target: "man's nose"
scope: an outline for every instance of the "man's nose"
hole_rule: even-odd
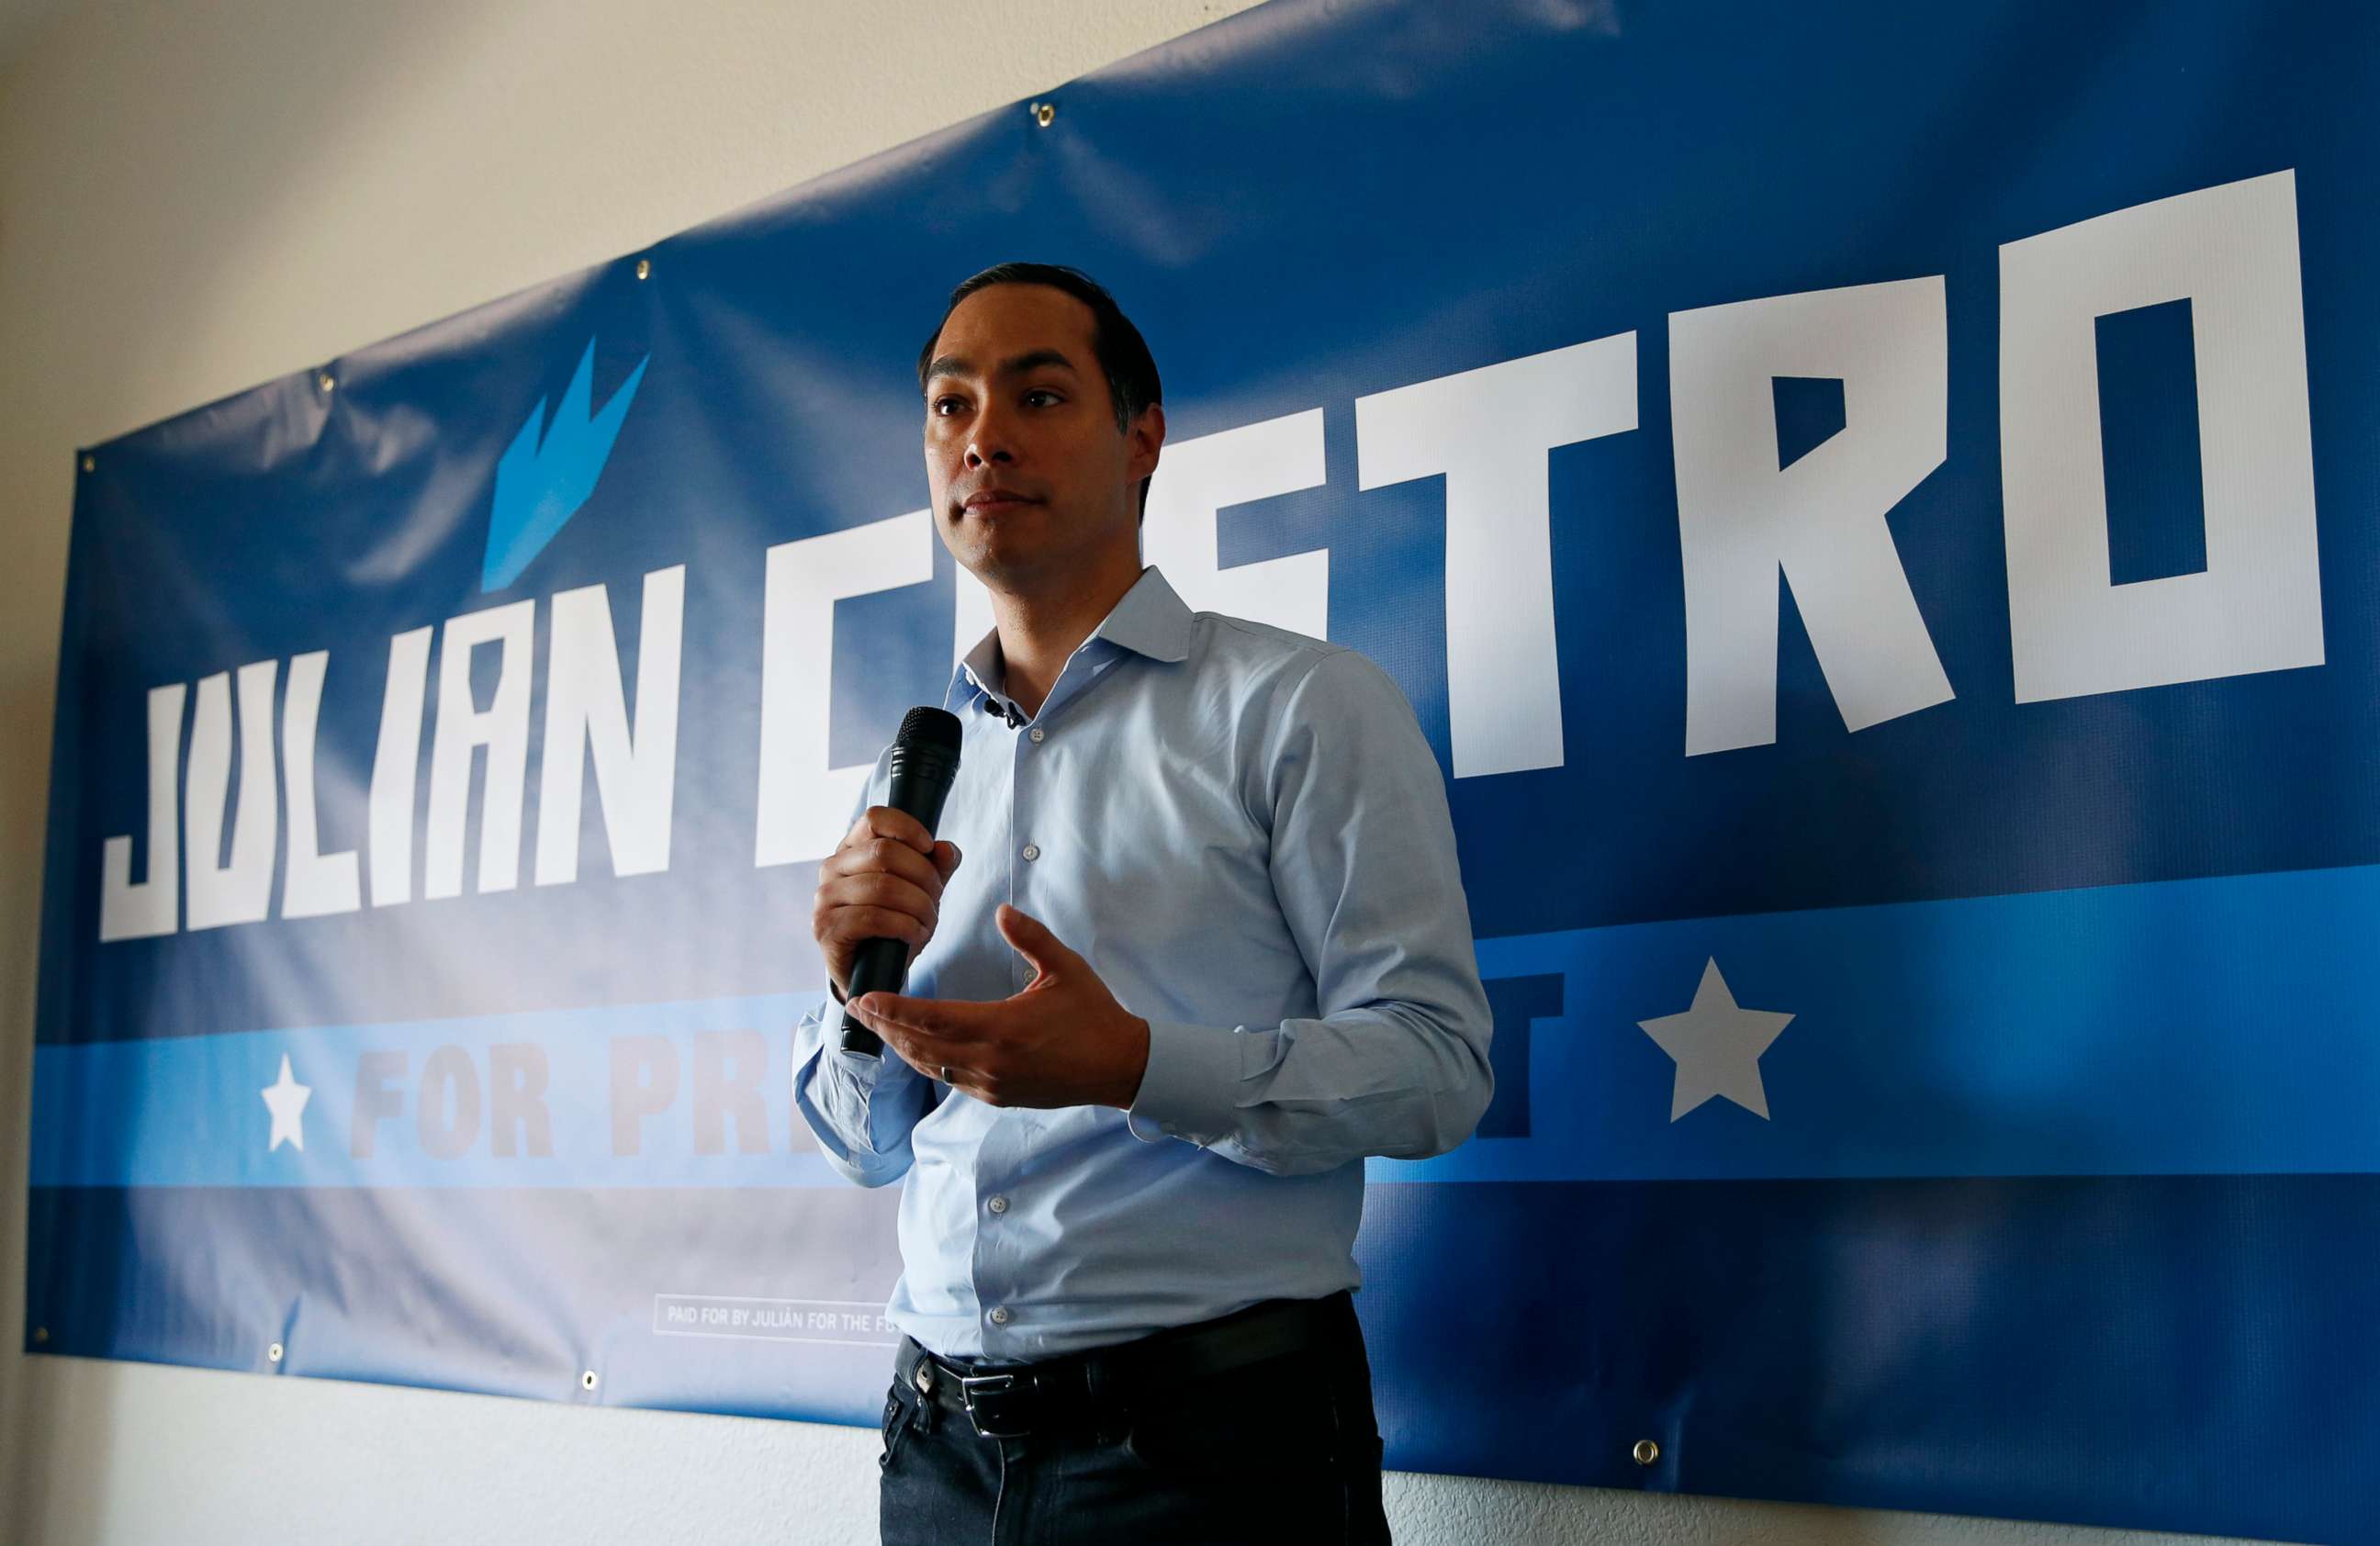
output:
[[[1011,436],[1003,415],[988,409],[979,413],[972,427],[965,451],[966,465],[977,468],[990,463],[1013,464],[1014,456]]]

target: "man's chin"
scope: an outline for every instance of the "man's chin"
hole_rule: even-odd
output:
[[[995,538],[974,543],[953,553],[955,561],[987,588],[1010,593],[1031,587],[1034,579],[1044,572],[1046,564],[1038,561],[1039,555],[1023,550],[1019,545],[1004,543]]]

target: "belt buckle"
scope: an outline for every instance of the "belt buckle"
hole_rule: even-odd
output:
[[[994,1439],[1024,1437],[1031,1431],[1029,1414],[1033,1389],[1013,1373],[995,1373],[963,1377],[960,1382],[964,1407],[970,1416],[980,1437]]]

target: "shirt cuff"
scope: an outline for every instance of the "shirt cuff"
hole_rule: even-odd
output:
[[[1245,1041],[1236,1029],[1149,1020],[1148,1059],[1138,1092],[1127,1112],[1127,1128],[1135,1137],[1153,1143],[1172,1136],[1205,1146],[1232,1132],[1238,1112],[1233,1097],[1240,1080]]]
[[[874,1058],[843,1050],[842,1036],[846,1025],[858,1023],[850,1016],[845,1000],[836,992],[831,978],[827,985],[834,1008],[820,1005],[814,1016],[820,1027],[820,1064],[836,1068],[846,1078],[864,1088],[872,1088],[886,1063],[901,1063],[901,1059],[888,1050]],[[902,1062],[902,1070],[909,1071]]]
[[[859,1022],[844,1009],[830,1016],[832,1021],[826,1032],[826,1049],[833,1062],[857,1083],[869,1088],[896,1068],[902,1073],[914,1072],[907,1064],[887,1046],[880,1045],[879,1055],[873,1057],[845,1050],[841,1044],[845,1026],[858,1026]]]

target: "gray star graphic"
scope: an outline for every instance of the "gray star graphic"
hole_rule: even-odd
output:
[[[1795,1015],[1739,1009],[1715,961],[1709,959],[1689,1010],[1637,1023],[1676,1063],[1671,1117],[1672,1123],[1713,1097],[1721,1095],[1766,1120],[1770,1118],[1757,1061]]]

